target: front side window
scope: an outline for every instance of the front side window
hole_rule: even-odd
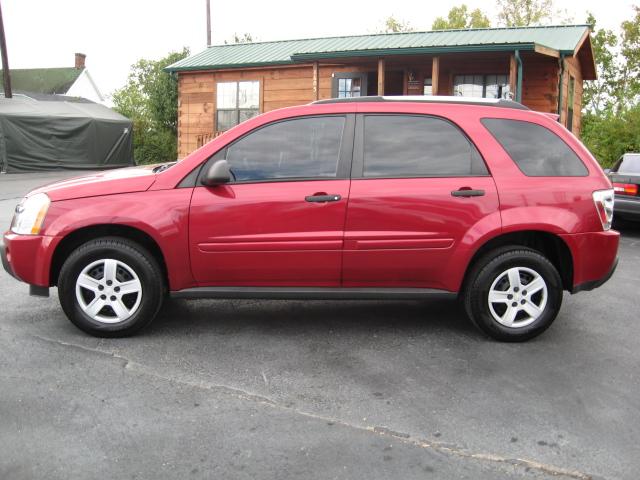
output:
[[[259,114],[259,104],[260,88],[259,81],[241,81],[239,82],[218,82],[216,88],[217,92],[216,107],[216,131],[225,131],[242,122]]]
[[[456,75],[454,78],[454,95],[457,96],[481,98],[508,98],[510,90],[508,75],[490,75],[470,74],[468,75]]]
[[[475,147],[458,127],[443,119],[435,117],[410,115],[366,115],[364,119],[364,154],[363,177],[441,177],[487,175],[488,173],[483,161]]]
[[[563,140],[550,130],[538,124],[518,120],[485,118],[480,121],[502,146],[523,173],[528,176],[588,176],[588,170],[577,155]]]
[[[226,157],[236,181],[241,182],[259,181],[289,178],[335,178],[337,174],[345,117],[341,116],[323,116],[289,120],[271,124],[250,133],[233,144],[228,148]]]

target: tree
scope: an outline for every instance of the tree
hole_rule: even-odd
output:
[[[150,60],[142,59],[132,65],[127,84],[113,94],[114,109],[123,115],[131,119],[133,123],[134,160],[138,163],[155,163],[175,160],[177,156],[177,78],[173,75],[164,71],[164,68],[189,55],[189,50],[185,48],[180,52],[173,52],[159,60]]]
[[[392,33],[409,32],[414,31],[409,22],[402,20],[397,19],[392,15],[385,19],[383,23],[383,28],[378,33]]]
[[[616,60],[615,51],[617,44],[617,37],[611,30],[597,29],[595,18],[592,13],[588,13],[587,23],[592,26],[593,34],[591,39],[596,66],[597,76],[596,80],[586,82],[584,86],[583,97],[583,108],[586,112],[590,112],[600,116],[613,110],[617,101],[617,78],[619,75],[619,68]]]
[[[635,17],[631,20],[623,21],[621,25],[621,55],[623,59],[621,71],[620,88],[621,92],[619,98],[620,103],[633,104],[637,103],[640,92],[640,7],[634,5]]]
[[[538,25],[551,20],[553,11],[553,0],[497,0],[497,4],[499,12],[498,17],[499,21],[508,27],[523,26]]]
[[[640,74],[640,8],[634,7],[635,15],[633,19],[622,22],[619,37],[609,30],[596,30],[592,38],[598,76],[597,80],[589,82],[585,85],[583,104],[585,111],[583,117],[582,140],[603,166],[611,166],[623,153],[640,150],[640,82],[638,78]],[[588,20],[595,30],[595,18],[590,13]]]
[[[456,7],[452,7],[449,12],[446,19],[443,17],[437,17],[432,25],[432,30],[468,29],[475,28],[487,28],[491,26],[490,20],[480,9],[476,9],[470,12],[465,4]]]

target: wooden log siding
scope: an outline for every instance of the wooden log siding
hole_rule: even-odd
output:
[[[558,102],[558,76],[559,70],[557,58],[532,54],[521,54],[523,65],[523,88],[522,103],[534,110],[550,113],[556,113]]]
[[[561,122],[566,126],[568,125],[569,93],[569,80],[571,75],[575,80],[573,115],[573,133],[579,135],[581,128],[581,112],[583,89],[583,82],[580,64],[577,58],[572,57],[565,59],[565,71],[562,88],[563,89],[562,98],[563,100]]]

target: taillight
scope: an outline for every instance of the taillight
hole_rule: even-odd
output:
[[[613,183],[615,193],[623,195],[629,195],[633,196],[637,195],[638,191],[638,186],[639,185],[635,184]]]
[[[614,189],[609,189],[607,190],[602,190],[594,191],[592,195],[598,214],[602,224],[603,230],[609,230],[613,219],[614,201]]]

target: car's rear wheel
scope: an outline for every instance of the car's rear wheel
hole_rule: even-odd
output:
[[[67,259],[62,266],[58,281],[58,289],[60,302],[64,311],[68,317],[77,327],[90,334],[103,337],[120,337],[134,334],[153,320],[162,305],[164,290],[162,271],[154,257],[145,249],[136,243],[123,238],[107,237],[90,241],[77,248]]]
[[[524,341],[539,335],[549,327],[555,319],[561,307],[563,292],[562,282],[559,273],[552,263],[538,251],[518,246],[510,246],[497,249],[482,257],[474,266],[467,279],[464,294],[465,309],[471,319],[478,328],[495,339],[503,341]]]

